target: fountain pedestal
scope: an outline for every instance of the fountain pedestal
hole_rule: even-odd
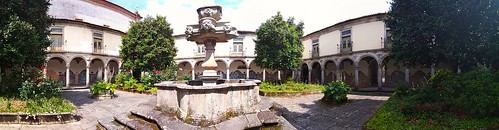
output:
[[[226,42],[238,35],[236,28],[231,26],[228,22],[219,22],[222,15],[222,8],[219,6],[207,6],[197,9],[199,21],[197,25],[187,25],[186,30],[187,40],[204,44],[206,49],[206,54],[204,62],[201,66],[204,70],[201,78],[202,82],[202,86],[195,86],[199,83],[188,84],[190,83],[168,82],[162,82],[154,85],[158,87],[157,100],[157,106],[179,113],[177,116],[187,122],[198,124],[202,122],[218,123],[231,117],[240,114],[245,114],[258,112],[254,105],[260,102],[259,89],[257,85],[261,82],[258,80],[251,81],[243,80],[229,80],[221,84],[217,84],[219,77],[216,72],[217,64],[215,60],[215,47],[218,42]]]

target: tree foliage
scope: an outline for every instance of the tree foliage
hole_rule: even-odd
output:
[[[260,67],[269,69],[286,70],[291,69],[298,68],[302,58],[303,46],[301,42],[300,38],[303,34],[304,23],[300,22],[296,24],[293,17],[287,19],[287,21],[284,21],[283,17],[279,11],[277,14],[260,25],[256,32],[258,39],[254,42],[256,42],[256,52],[257,56],[255,60],[256,65],[260,66]]]
[[[0,66],[1,70],[0,74],[2,78],[1,80],[2,90],[5,90],[6,87],[11,87],[15,88],[20,86],[23,81],[29,79],[35,79],[34,75],[38,74],[37,71],[29,71],[34,67],[38,68],[44,64],[46,56],[46,48],[50,45],[50,41],[47,36],[49,32],[48,28],[51,24],[51,19],[47,13],[49,2],[44,0],[3,0],[0,6]]]
[[[163,16],[157,16],[154,18],[148,16],[140,21],[132,22],[127,34],[127,35],[123,37],[120,55],[123,60],[123,67],[127,69],[145,71],[150,71],[157,70],[163,68],[167,68],[167,66],[174,65],[174,58],[176,55],[177,50],[174,44],[173,30],[170,25]]]
[[[437,1],[433,0],[394,0],[391,4],[391,8],[388,14],[387,26],[391,29],[392,35],[391,39],[393,44],[391,48],[391,54],[398,60],[409,66],[425,64],[429,65],[437,63],[442,63],[456,71],[458,66],[462,69],[468,70],[479,63],[497,67],[499,64],[499,58],[495,55],[499,55],[499,39],[498,41],[499,23],[499,2],[496,0],[441,0]]]

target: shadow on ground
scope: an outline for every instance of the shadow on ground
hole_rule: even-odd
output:
[[[89,90],[90,89],[78,89],[74,90],[63,90],[62,92],[64,97],[70,101],[77,107],[79,107],[86,104],[91,104],[99,100],[91,98],[91,94]]]
[[[311,103],[306,103],[297,104],[300,108],[293,108],[296,109],[301,109],[296,111],[280,106],[278,110],[292,125],[298,129],[312,130],[323,129],[363,129],[365,124],[374,113],[381,105],[385,100],[367,99],[349,99],[348,103],[338,104],[331,104],[322,102],[319,98]],[[305,111],[299,111],[301,110],[307,110]]]

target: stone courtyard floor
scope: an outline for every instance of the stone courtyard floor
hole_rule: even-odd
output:
[[[356,93],[348,95],[350,101],[346,104],[338,107],[323,104],[319,101],[323,95],[317,94],[291,98],[269,98],[289,110],[284,115],[291,124],[298,129],[312,129],[316,130],[323,129],[362,129],[364,124],[381,105],[385,101],[390,97],[385,94],[378,94],[372,93]],[[118,98],[103,100],[89,99],[90,93],[88,89],[79,89],[77,90],[65,90],[63,93],[65,97],[74,103],[78,108],[78,114],[82,118],[78,121],[73,123],[49,125],[38,125],[0,124],[0,129],[5,130],[91,130],[96,129],[97,121],[99,119],[125,113],[135,108],[140,104],[148,101],[155,100],[155,96],[151,95],[137,94],[126,92],[116,91]]]
[[[385,101],[389,98],[389,93],[372,93],[374,92],[366,93],[355,92],[348,95],[349,102],[347,104],[337,107],[331,105],[327,105],[319,101],[323,96],[323,94],[317,94],[291,98],[272,98],[270,99],[286,108],[289,111],[282,114],[295,128],[302,130],[324,130],[329,129],[333,130],[352,129],[363,129],[363,126],[381,105]]]
[[[14,124],[8,125],[0,124],[0,129],[3,130],[68,130],[92,130],[96,129],[96,125],[98,124],[97,120],[101,118],[107,117],[111,117],[123,113],[128,112],[134,108],[138,105],[149,100],[155,99],[155,95],[149,95],[129,93],[130,92],[117,91],[115,92],[118,97],[113,99],[99,100],[89,98],[90,94],[89,89],[77,89],[75,90],[64,90],[63,93],[64,97],[72,102],[78,109],[78,113],[81,117],[81,120],[71,123],[65,124],[43,125],[24,125]]]

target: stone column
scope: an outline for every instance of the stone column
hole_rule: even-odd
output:
[[[246,79],[249,79],[249,67],[247,67],[246,70]]]
[[[321,68],[321,84],[324,84],[325,80],[324,81],[325,77],[324,79],[325,72],[325,69],[323,68]]]
[[[265,81],[265,80],[266,76],[265,78],[266,74],[266,70],[264,68],[263,71],[263,81]]]
[[[211,39],[207,38],[209,39],[204,39],[205,51],[206,49],[205,61],[201,66],[203,67],[204,71],[203,70],[203,75],[201,78],[203,82],[203,86],[212,86],[216,85],[216,82],[219,77],[216,72],[217,64],[214,58],[214,55],[216,43],[216,39]]]
[[[90,72],[89,70],[90,66],[89,64],[87,67],[86,65],[86,87],[90,87],[90,83],[89,85],[90,81],[89,83],[90,79],[90,74],[89,76]]]
[[[66,67],[66,87],[69,87],[70,75],[70,64],[67,64]]]
[[[104,82],[107,82],[108,80],[108,68],[107,64],[104,68]]]
[[[410,73],[409,75],[410,72],[408,67],[405,67],[405,79],[406,83],[408,83],[409,85],[410,81]]]
[[[340,76],[340,74],[339,67],[336,68],[336,71],[335,75],[336,73],[336,77],[337,79],[335,80],[342,80]]]
[[[278,75],[277,73],[278,78],[277,76],[278,81],[281,81],[281,73],[280,72],[282,71],[278,70],[277,71]]]
[[[191,79],[194,80],[195,80],[195,67],[192,67],[191,72]]]
[[[227,68],[226,73],[226,79],[229,80],[230,78],[230,66],[225,67]]]
[[[311,82],[312,78],[312,69],[309,69],[308,72],[308,83],[312,83],[312,80]]]
[[[355,65],[355,69],[354,73],[355,77],[355,88],[358,89],[359,85],[359,79],[358,70],[359,66],[357,65]]]
[[[382,65],[380,64],[378,64],[378,70],[377,79],[378,85],[378,89],[381,90],[382,86],[382,73],[383,75],[382,69]]]

